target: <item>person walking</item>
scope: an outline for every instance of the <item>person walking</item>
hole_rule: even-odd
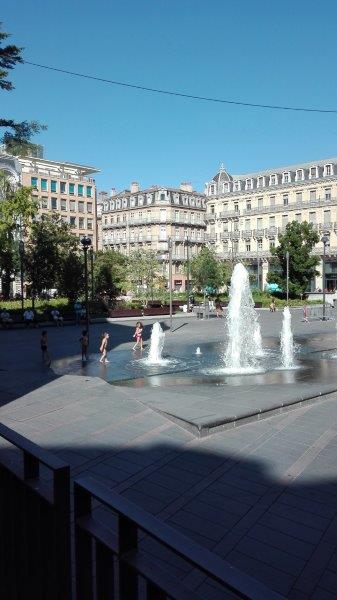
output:
[[[108,346],[109,334],[108,332],[104,332],[104,333],[102,336],[101,344],[100,347],[100,351],[102,355],[100,359],[100,362],[104,364],[109,363],[109,362],[106,357],[107,355]]]
[[[143,325],[141,322],[137,322],[136,325],[135,332],[133,336],[136,340],[136,342],[133,347],[133,350],[135,350],[138,346],[139,345],[142,352],[143,348],[143,341],[142,339]]]
[[[303,305],[303,321],[305,322],[309,322],[308,318],[309,314],[309,310],[307,305]]]
[[[48,340],[47,331],[42,331],[41,335],[40,344],[41,349],[42,353],[42,358],[45,365],[49,367],[51,364],[51,359],[48,350]]]
[[[82,310],[82,306],[79,300],[76,300],[75,304],[74,305],[75,317],[75,321],[76,325],[80,325],[80,322]]]
[[[270,310],[270,312],[274,312],[276,311],[276,307],[274,299],[272,299],[269,306]]]
[[[215,301],[215,306],[217,319],[218,318],[223,316],[223,310],[221,302],[219,298],[218,297]]]
[[[82,334],[79,340],[81,344],[81,348],[82,362],[87,361],[88,359],[88,349],[89,343],[88,334],[87,330],[83,330],[82,333]]]

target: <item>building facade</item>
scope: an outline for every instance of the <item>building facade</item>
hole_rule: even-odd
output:
[[[47,160],[43,158],[31,157],[23,158],[19,157],[18,161],[20,165],[20,180],[22,185],[33,187],[33,197],[36,197],[39,203],[39,214],[57,214],[66,222],[70,224],[72,231],[79,239],[85,236],[91,237],[93,250],[97,250],[97,219],[96,212],[97,208],[96,185],[92,175],[98,172],[97,168],[71,163]]]
[[[211,181],[206,183],[207,209],[206,213],[207,231],[209,242],[214,248],[218,256],[226,259],[247,261],[251,271],[256,272],[260,287],[265,287],[272,247],[278,246],[278,235],[284,233],[287,223],[294,221],[311,223],[322,238],[323,233],[329,234],[330,242],[326,249],[326,287],[330,290],[337,289],[337,157],[309,163],[298,164],[265,171],[234,176],[228,173],[223,166]],[[312,291],[317,288],[322,289],[322,260],[317,269],[320,273],[311,284]],[[313,251],[322,258],[324,244],[320,241]]]
[[[205,195],[194,191],[190,183],[182,183],[179,189],[156,186],[141,190],[138,183],[133,182],[129,190],[118,193],[113,189],[108,196],[105,192],[98,194],[102,205],[102,244],[104,249],[113,249],[127,255],[138,249],[150,249],[155,251],[162,264],[162,274],[168,281],[169,275],[169,239],[172,243],[172,285],[175,290],[186,290],[186,280],[185,265],[187,260],[197,254],[206,241],[205,206]]]

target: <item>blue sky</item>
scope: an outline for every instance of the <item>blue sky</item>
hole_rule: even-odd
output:
[[[284,0],[280,2],[264,0],[134,0],[13,0],[4,4],[1,17],[4,29],[12,34],[12,42],[25,47],[24,57],[31,61],[126,82],[201,95],[259,103],[337,108],[337,80],[335,76],[337,1],[328,0],[320,7],[316,0]],[[17,88],[12,92],[1,92],[1,116],[24,120],[37,120],[48,125],[48,130],[34,139],[45,146],[45,156],[50,159],[71,161],[95,166],[103,171],[96,177],[99,189],[128,187],[132,180],[139,181],[143,187],[153,184],[176,186],[182,181],[191,181],[195,189],[202,190],[205,184],[216,172],[221,161],[231,173],[240,173],[337,155],[337,115],[283,112],[230,106],[152,94],[58,74],[26,65],[17,66],[11,77]]]

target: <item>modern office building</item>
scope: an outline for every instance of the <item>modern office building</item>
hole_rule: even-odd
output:
[[[241,175],[231,175],[222,167],[210,182],[206,183],[207,208],[206,217],[208,238],[219,256],[228,259],[247,261],[252,271],[259,274],[261,287],[265,285],[271,256],[271,248],[278,244],[278,236],[284,232],[287,224],[292,221],[306,221],[313,224],[322,239],[323,232],[329,234],[330,242],[326,249],[326,287],[330,290],[337,289],[337,157]],[[321,273],[311,284],[311,289],[322,288],[322,260],[317,270]],[[323,253],[323,244],[320,240],[313,252],[322,257]]]
[[[103,192],[99,194],[102,205],[102,240],[103,248],[113,249],[128,255],[135,249],[150,249],[155,251],[162,262],[162,273],[168,281],[169,275],[169,240],[172,240],[172,285],[175,290],[184,290],[186,285],[185,265],[187,260],[197,254],[206,241],[205,206],[205,195],[194,191],[190,183],[182,183],[179,189],[156,186],[145,189],[140,189],[139,183],[133,182],[128,190],[118,193],[113,188],[109,195]]]

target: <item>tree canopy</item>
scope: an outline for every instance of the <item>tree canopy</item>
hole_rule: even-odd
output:
[[[146,302],[151,299],[153,300],[156,287],[156,281],[161,269],[161,264],[158,259],[155,251],[142,249],[143,250],[137,250],[131,253],[128,258],[128,262],[126,272],[126,288],[130,290],[135,294]]]
[[[110,301],[114,300],[121,290],[125,282],[125,274],[127,259],[121,254],[112,250],[106,251],[98,251],[95,256],[94,267],[94,287],[97,294],[108,296]]]
[[[222,262],[216,258],[214,251],[206,247],[204,247],[197,256],[192,259],[190,267],[193,284],[197,287],[199,291],[205,291],[206,288],[212,288],[216,290],[224,284],[226,277],[226,271]]]
[[[293,221],[287,224],[285,234],[279,236],[279,245],[272,249],[273,258],[271,262],[271,267],[267,279],[269,283],[276,283],[282,290],[286,291],[286,272],[287,268],[286,253],[289,252],[289,296],[295,297],[305,293],[311,280],[317,273],[316,267],[319,262],[319,257],[311,254],[314,247],[319,240],[319,235],[314,229],[312,225],[306,222],[301,223]]]

